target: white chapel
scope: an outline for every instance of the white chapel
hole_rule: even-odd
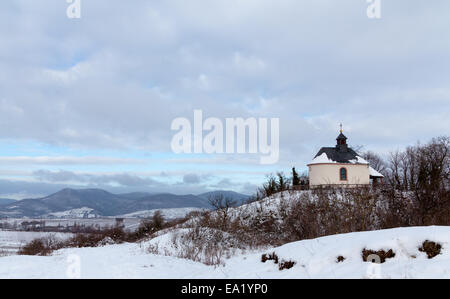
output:
[[[347,144],[347,138],[343,133],[341,128],[340,135],[336,138],[337,144],[333,147],[322,147],[311,162],[307,165],[309,168],[309,183],[311,188],[322,186],[338,185],[350,187],[373,184],[375,184],[382,181],[383,175],[371,167],[369,163],[361,157],[352,149]]]

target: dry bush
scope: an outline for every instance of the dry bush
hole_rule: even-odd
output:
[[[345,258],[346,257],[340,256],[338,256],[336,260],[337,263],[344,262]]]
[[[44,242],[40,239],[35,239],[21,248],[18,252],[19,255],[40,255],[45,256],[50,254],[51,250],[50,249],[45,247]]]
[[[162,247],[157,244],[150,244],[147,252],[155,254],[161,254],[169,256],[175,256],[179,258],[188,259],[208,265],[218,265],[223,264],[225,258],[229,258],[239,248],[239,244],[233,237],[226,233],[219,230],[201,227],[196,227],[181,231],[177,231],[173,232],[168,246]]]
[[[415,211],[411,193],[398,191],[398,190],[389,189],[384,191],[381,196],[378,204],[376,213],[379,220],[379,229],[386,229],[398,227],[406,227],[410,226],[417,225],[417,222],[414,217]]]
[[[75,236],[67,240],[63,243],[63,247],[66,248],[74,248],[93,247],[97,247],[101,241],[105,238],[106,238],[104,235],[100,234],[76,234]]]
[[[112,227],[99,230],[95,233],[91,233],[87,234],[83,233],[79,233],[68,239],[63,241],[57,239],[51,235],[47,237],[35,239],[31,241],[20,249],[18,253],[20,255],[41,255],[43,256],[50,255],[53,251],[64,248],[72,248],[95,247],[111,244],[122,243],[126,241],[129,235],[120,227]]]
[[[161,212],[157,210],[150,219],[145,219],[140,222],[138,229],[134,232],[128,233],[124,239],[124,241],[131,242],[137,242],[147,238],[151,236],[157,232],[162,230],[166,228],[173,227],[177,225],[186,221],[188,217],[181,219],[176,219],[169,222],[166,222]]]
[[[281,271],[286,269],[290,269],[297,263],[293,261],[282,261],[279,265],[279,270]]]
[[[269,260],[273,260],[275,264],[278,264],[279,260],[279,259],[275,252],[271,253],[273,254],[263,254],[261,258],[261,262],[265,263],[265,262]]]
[[[58,241],[53,237],[55,236],[50,236],[46,237],[35,239],[30,242],[22,247],[18,252],[19,255],[33,255],[46,256],[50,255],[53,251],[58,249],[61,248]]]
[[[293,261],[289,261],[281,260],[281,262],[279,262],[279,258],[277,254],[274,252],[270,254],[263,254],[261,257],[261,262],[264,263],[267,261],[272,261],[275,263],[273,264],[278,264],[279,270],[289,269],[293,267],[293,266],[297,263]]]
[[[282,230],[286,241],[292,241],[304,239],[316,238],[321,236],[358,231],[363,231],[377,229],[379,226],[379,220],[377,216],[377,207],[381,196],[377,193],[372,191],[368,188],[354,188],[350,189],[338,188],[322,188],[313,191],[309,194],[305,193],[297,200],[292,200],[285,216],[282,220]]]
[[[380,218],[382,207],[382,192],[374,192],[367,188],[344,189],[340,188],[325,188],[307,192],[287,191],[280,194],[276,204],[267,205],[263,202],[256,202],[248,206],[235,209],[229,209],[224,217],[223,211],[204,213],[195,221],[189,224],[194,228],[209,228],[223,231],[233,236],[244,248],[256,249],[268,246],[278,246],[290,242],[341,233],[379,229],[382,222]]]
[[[426,240],[426,241],[423,242],[422,247],[419,248],[419,251],[424,252],[427,254],[428,259],[432,259],[433,258],[441,253],[442,245],[438,243]]]

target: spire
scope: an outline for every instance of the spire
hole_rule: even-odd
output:
[[[347,137],[343,134],[342,123],[340,125],[340,133],[338,137],[336,139],[337,141],[336,148],[341,151],[347,151],[348,149],[346,139],[347,141]]]

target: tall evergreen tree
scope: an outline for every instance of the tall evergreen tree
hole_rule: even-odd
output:
[[[300,180],[298,174],[295,169],[295,167],[293,167],[292,170],[292,182],[293,186],[297,186],[300,185]]]

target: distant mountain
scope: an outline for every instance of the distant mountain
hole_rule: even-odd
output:
[[[86,207],[93,209],[97,214],[106,216],[115,214],[126,201],[118,196],[103,190],[97,189],[86,189],[82,190],[68,189],[63,189],[63,190],[43,198],[31,199],[26,199],[15,202],[11,204],[0,206],[0,216],[21,217],[25,216],[32,217],[38,217],[42,215],[47,214]]]
[[[85,207],[91,208],[101,215],[114,215],[115,212],[123,206],[124,200],[119,196],[100,189],[86,189],[80,190],[68,189],[64,189],[40,200],[45,204],[54,212],[80,208]]]
[[[240,204],[248,198],[248,196],[234,192],[228,191],[216,191],[205,193],[198,195],[177,195],[168,193],[156,194],[142,192],[138,192],[122,194],[115,194],[99,189],[84,189],[80,190],[70,189],[64,189],[58,192],[42,198],[30,199],[8,202],[0,206],[0,217],[40,217],[46,215],[59,215],[61,212],[74,211],[89,209],[90,213],[101,216],[111,216],[127,214],[141,211],[162,209],[189,208],[212,209],[207,198],[220,194],[235,199]]]
[[[118,194],[118,196],[124,199],[135,200],[144,198],[154,194],[156,193],[142,192],[131,192],[133,193],[128,193]]]
[[[205,199],[209,201],[209,198],[213,198],[219,195],[223,195],[226,198],[230,198],[236,201],[237,205],[241,205],[245,203],[250,197],[249,195],[246,195],[232,191],[223,191],[221,190],[217,191],[213,191],[200,194],[197,196]]]
[[[4,205],[9,204],[16,202],[16,200],[3,198],[0,198],[0,205]]]

